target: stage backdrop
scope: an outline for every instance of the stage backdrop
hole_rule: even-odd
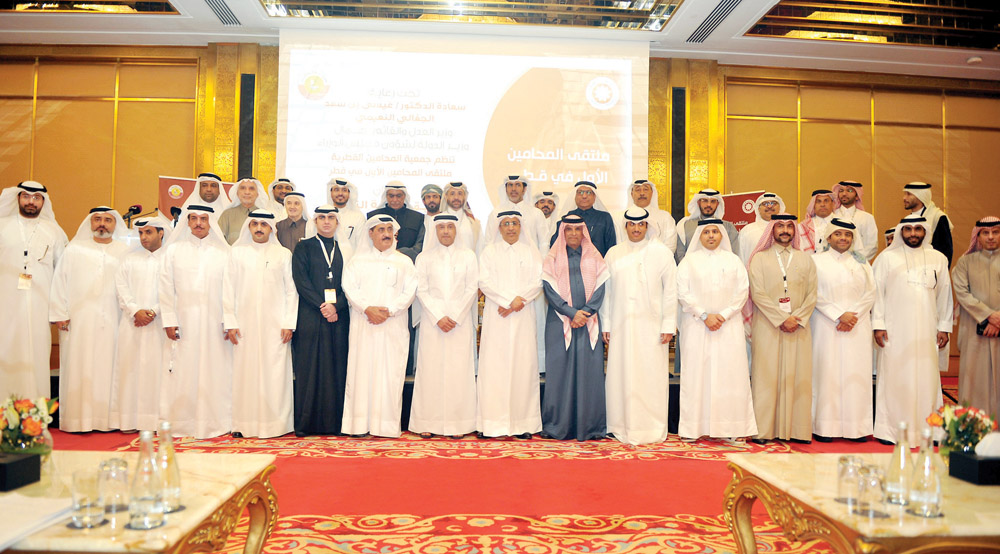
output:
[[[375,207],[384,184],[395,179],[405,183],[416,206],[422,185],[462,181],[470,187],[470,202],[475,213],[484,218],[496,202],[497,189],[507,175],[520,175],[536,186],[546,186],[565,194],[577,180],[593,180],[610,210],[626,206],[625,186],[647,173],[648,45],[644,42],[579,41],[497,37],[450,36],[361,33],[318,33],[282,30],[280,42],[277,173],[292,179],[314,207],[326,200],[326,184],[332,177],[347,178],[360,188],[359,204],[364,211]]]

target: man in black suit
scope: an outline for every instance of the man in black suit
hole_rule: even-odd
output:
[[[424,225],[424,215],[408,207],[409,195],[404,185],[398,181],[390,181],[385,187],[380,202],[381,207],[368,213],[366,218],[370,218],[374,215],[388,215],[394,218],[400,226],[397,236],[397,250],[410,258],[413,262],[421,251],[425,232]]]

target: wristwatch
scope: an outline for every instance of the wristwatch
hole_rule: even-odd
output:
[[[706,321],[708,316],[708,314],[707,312],[703,312],[700,316],[701,321]]]

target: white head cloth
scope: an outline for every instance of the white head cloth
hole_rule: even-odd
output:
[[[937,207],[932,198],[931,185],[921,182],[911,182],[904,186],[904,191],[912,194],[924,204],[924,209],[921,215],[927,220],[930,234],[936,226],[938,219],[945,213]],[[954,224],[948,219],[950,231],[954,229]]]
[[[433,224],[430,228],[426,230],[423,246],[421,254],[433,254],[435,250],[442,250],[449,248],[453,250],[460,249],[469,249],[471,245],[465,244],[462,233],[459,232],[459,226],[460,222],[459,217],[451,214],[439,214],[434,216],[432,220]],[[448,223],[454,223],[456,230],[455,242],[449,247],[442,246],[437,237],[437,227]]]
[[[183,208],[181,213],[178,218],[178,222],[170,236],[168,241],[164,244],[165,247],[176,242],[185,241],[194,241],[199,240],[192,233],[188,223],[188,215],[192,213],[209,215],[209,233],[204,240],[208,240],[216,243],[228,249],[229,245],[225,239],[218,222],[218,214],[211,211],[211,207],[199,204],[191,204]]]
[[[266,190],[266,196],[272,208],[276,207],[283,207],[283,203],[274,199],[273,191],[274,187],[280,183],[286,183],[291,185],[293,191],[297,190],[295,184],[290,179],[284,178],[278,178],[269,184]],[[269,211],[276,212],[272,209]]]
[[[70,242],[93,242],[93,233],[91,229],[91,219],[94,214],[98,213],[110,215],[116,220],[116,227],[112,234],[112,240],[124,241],[128,235],[129,230],[120,214],[116,211],[106,206],[100,206],[92,209],[84,219],[78,228],[77,233]]]
[[[307,220],[308,216],[308,208],[305,196],[302,192],[292,191],[286,195],[286,201],[289,196],[296,198],[301,202],[302,206],[302,217]],[[287,209],[285,209],[285,217],[281,219],[288,219]]]
[[[698,202],[702,198],[719,200],[718,208],[711,217],[722,220],[724,218],[725,210],[725,202],[718,190],[707,188],[701,190],[691,198],[687,206],[688,215],[696,218],[700,217],[701,213]]]
[[[781,197],[775,193],[766,192],[761,194],[754,203],[754,210],[757,215],[758,221],[763,221],[760,211],[761,206],[764,202],[773,201],[777,202],[779,205],[779,209],[777,213],[785,213],[786,209],[785,203]]]
[[[445,213],[458,216],[459,218],[466,217],[471,213],[471,208],[468,201],[469,187],[464,185],[464,183],[456,181],[457,182],[450,182],[443,188],[442,197],[441,213]],[[464,191],[466,194],[466,200],[461,210],[453,210],[444,198],[451,189],[458,189]]]
[[[391,249],[396,250],[396,242],[395,235],[401,227],[396,220],[390,216],[383,214],[378,214],[368,218],[364,226],[364,235],[359,238],[359,242],[356,254],[359,256],[377,251],[369,235],[369,231],[380,224],[391,223],[393,228],[393,241]]]
[[[18,195],[22,192],[26,192],[32,194],[41,193],[45,200],[39,214],[39,218],[55,222],[54,211],[46,187],[35,181],[24,181],[15,186],[4,189],[0,195],[0,217],[5,217],[15,215],[19,213]]]
[[[261,209],[270,211],[271,205],[271,201],[266,190],[260,181],[254,178],[241,179],[231,188],[232,196],[232,200],[226,209],[243,205],[239,198],[238,191],[240,183],[247,181],[253,182],[258,193],[254,203],[256,209]]]
[[[589,181],[578,181],[574,186],[573,190],[562,201],[558,207],[557,213],[552,215],[558,215],[559,220],[573,210],[578,208],[575,199],[577,190],[584,188],[590,190],[595,195],[595,202],[592,209],[608,212],[608,210],[598,194],[596,185]]]
[[[532,199],[533,204],[544,198],[548,198],[554,202],[556,209],[560,203],[559,195],[553,191],[547,188],[543,188],[533,194]]]
[[[526,237],[526,234],[523,228],[524,222],[521,212],[517,210],[505,210],[497,213],[496,217],[487,222],[487,236],[491,238],[493,242],[501,242],[506,244],[500,232],[500,223],[503,219],[510,218],[515,218],[521,223],[522,228],[517,241],[519,243],[535,247]]]
[[[513,182],[519,182],[523,184],[524,188],[524,194],[522,202],[529,201],[532,197],[531,190],[531,186],[528,180],[517,175],[510,175],[498,186],[498,202],[495,208],[497,212],[515,210],[522,210],[522,204],[515,205],[509,198],[506,191],[507,184]]]
[[[277,220],[273,213],[268,210],[260,209],[255,209],[248,214],[248,216],[242,225],[240,235],[233,245],[233,247],[254,244],[253,236],[250,227],[251,221],[261,221],[266,223],[271,227],[272,231],[268,239],[268,243],[280,246],[277,236],[275,225]]]
[[[323,214],[331,214],[337,218],[339,228],[340,218],[339,214],[340,209],[331,204],[325,204],[316,208],[313,218],[308,219],[303,240],[311,238],[318,234],[317,227],[315,221],[316,215]],[[307,212],[303,211],[304,215]]]
[[[860,250],[861,243],[860,234],[856,226],[852,220],[848,218],[842,218],[834,217],[825,230],[825,237],[826,241],[824,251],[831,250],[830,237],[835,231],[850,231],[854,237],[849,251],[854,259],[860,263],[867,263],[866,259]]]
[[[650,240],[650,237],[658,235],[659,230],[653,218],[651,218],[649,210],[633,205],[624,212],[620,222],[619,236],[623,237],[622,242],[632,245],[639,245],[644,244]],[[628,236],[627,231],[627,222],[645,222],[647,225],[647,232],[643,240],[638,243],[633,243]]]
[[[651,214],[656,211],[664,211],[659,208],[658,197],[658,191],[655,184],[645,179],[640,179],[635,181],[628,189],[628,208],[638,207],[635,203],[632,197],[632,193],[635,188],[644,185],[648,185],[651,189],[651,197],[648,207],[639,209],[644,209]]]
[[[189,205],[199,205],[211,207],[215,210],[213,217],[219,217],[222,211],[230,205],[230,198],[223,184],[223,180],[217,174],[205,172],[199,174],[195,181],[194,191],[183,201],[182,207]],[[211,203],[204,201],[200,195],[200,184],[207,181],[217,182],[219,185],[219,197]],[[235,195],[235,187],[232,190]]]
[[[901,219],[895,228],[894,234],[895,236],[893,242],[882,253],[903,248],[908,246],[903,238],[901,231],[904,226],[920,226],[924,228],[925,232],[925,237],[919,248],[932,249],[931,242],[931,233],[928,221],[925,217],[916,214],[912,214]]]
[[[158,215],[156,216],[144,217],[133,220],[133,230],[138,236],[138,230],[142,228],[151,227],[159,229],[163,232],[160,251],[169,238],[173,229],[171,222]],[[145,250],[139,242],[138,239],[134,239],[136,243],[132,248],[132,250],[140,249]]]
[[[381,194],[379,202],[375,209],[383,208],[387,206],[387,191],[391,189],[401,190],[405,193],[404,202],[404,208],[410,208],[410,195],[405,185],[399,181],[391,181],[386,184]],[[352,192],[352,198],[354,197],[353,190]]]
[[[344,207],[343,210],[351,210],[358,211],[357,203],[358,191],[357,187],[351,182],[345,179],[333,178],[327,184],[326,190],[327,194],[326,205],[335,206],[332,196],[331,190],[333,186],[347,186],[350,192],[349,198]],[[385,203],[383,190],[383,203],[377,207],[382,207]]]
[[[700,221],[688,243],[687,255],[700,251],[711,252],[701,244],[700,239],[702,232],[708,227],[713,226],[717,227],[721,234],[720,242],[714,251],[715,252],[722,250],[732,253],[732,247],[722,220],[719,218],[708,218]]]

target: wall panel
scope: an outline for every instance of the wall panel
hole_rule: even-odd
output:
[[[855,89],[816,87],[804,87],[800,88],[801,100],[801,116],[806,119],[813,118],[869,121],[871,106],[871,92],[867,89]]]
[[[179,98],[192,99],[196,97],[197,87],[198,68],[195,64],[183,65],[137,65],[123,64],[120,69],[119,96],[124,97],[149,98]]]
[[[942,125],[942,94],[938,92],[923,93],[919,92],[900,92],[875,90],[874,95],[874,111],[876,123],[890,122],[895,123],[937,125]]]
[[[795,86],[777,86],[749,84],[731,84],[726,87],[726,100],[728,114],[733,115],[763,116],[774,117],[797,117],[797,91]]]
[[[31,117],[32,111],[32,100],[0,99],[0,187],[7,187],[29,179],[30,175]]]
[[[946,126],[972,126],[1000,128],[1000,103],[996,98],[950,95],[946,96]]]
[[[813,190],[820,189],[831,189],[833,185],[842,180],[854,180],[866,185],[863,190],[870,193],[872,169],[872,145],[871,128],[869,124],[851,124],[816,122],[803,122],[801,130],[801,195],[798,204],[803,207],[797,215],[805,218],[805,208],[808,204]],[[866,208],[871,209],[871,201],[865,201]]]
[[[115,97],[115,64],[110,62],[98,63],[79,62],[75,63],[57,63],[48,62],[39,64],[38,73],[38,96],[70,96]]]
[[[797,152],[796,123],[779,121],[730,120],[727,129],[726,193],[767,189],[785,198],[789,209],[795,210],[794,200],[797,196]]]
[[[953,235],[956,258],[967,249],[972,228],[977,220],[987,215],[1000,216],[1000,185],[998,179],[1000,169],[1000,129],[994,131],[974,130],[960,130],[948,131],[946,135],[948,157],[947,164],[947,174],[948,194],[946,211],[955,224]]]
[[[124,102],[119,105],[116,162],[116,191],[114,208],[124,212],[132,204],[141,204],[147,212],[158,204],[158,176],[163,175],[187,177],[191,175],[194,163],[194,129],[195,103]]]
[[[937,128],[918,128],[887,125],[875,126],[875,198],[878,208],[874,215],[881,230],[893,226],[907,213],[902,206],[903,187],[907,182],[920,181],[932,184],[932,192],[935,203],[939,206],[944,206],[943,166],[944,154],[942,131]]]
[[[20,63],[0,64],[0,95],[7,95],[30,96],[33,94],[34,73],[34,63]]]

